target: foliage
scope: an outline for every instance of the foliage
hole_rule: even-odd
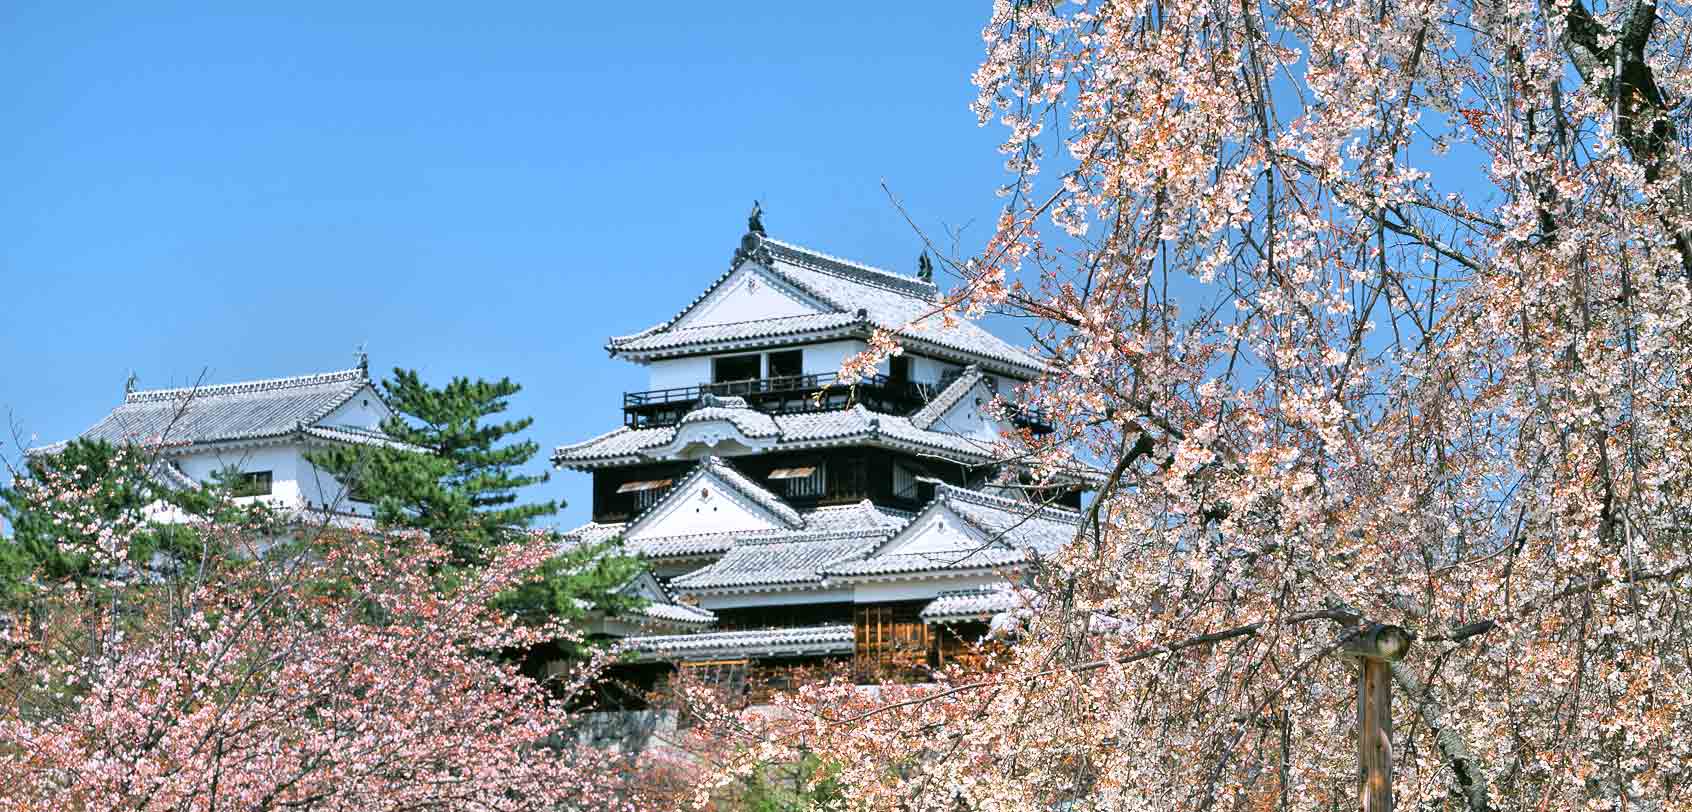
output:
[[[551,691],[487,653],[568,635],[565,629],[524,625],[489,607],[491,597],[523,581],[553,550],[543,533],[523,534],[487,552],[486,564],[446,593],[432,574],[448,553],[419,535],[397,548],[390,537],[289,525],[294,544],[277,545],[275,527],[190,515],[195,537],[211,549],[243,551],[240,555],[203,555],[175,573],[112,583],[109,590],[93,593],[71,579],[43,582],[32,612],[0,619],[0,809],[349,809],[630,810],[641,808],[629,763],[572,742],[568,701],[596,676],[603,662],[586,661]],[[103,561],[130,560],[137,535],[88,515],[68,518],[72,530],[101,538]],[[51,483],[30,498],[62,501],[72,494]]]
[[[819,687],[794,698],[788,722],[753,729],[769,742],[810,747],[843,765],[841,779],[856,802],[873,809],[1324,809],[1355,804],[1354,671],[1334,650],[1363,623],[1402,624],[1420,638],[1393,669],[1398,804],[1427,809],[1688,809],[1692,784],[1692,543],[1692,156],[1686,147],[1692,87],[1692,19],[1683,5],[1392,0],[1291,3],[1004,1],[993,6],[976,112],[1007,125],[1008,205],[980,255],[946,261],[960,283],[941,305],[948,318],[996,310],[1028,318],[1050,374],[1023,394],[1060,424],[1034,457],[1055,468],[1074,454],[1105,463],[1110,478],[1089,511],[1085,542],[1047,561],[1032,610],[1000,621],[1020,639],[998,672],[848,713],[853,694]],[[925,756],[892,780],[886,765]]]
[[[840,785],[833,777],[834,771],[814,754],[806,753],[790,764],[761,764],[755,767],[738,794],[731,802],[733,807],[751,812],[809,812],[816,810],[843,808],[845,798]]]
[[[521,387],[506,377],[494,382],[457,377],[438,389],[423,382],[415,370],[394,369],[393,377],[381,383],[385,400],[396,414],[382,423],[382,431],[402,445],[339,447],[308,453],[308,459],[340,481],[354,484],[361,498],[374,504],[379,526],[420,530],[448,551],[448,578],[474,572],[488,562],[491,551],[526,533],[531,522],[557,513],[558,502],[519,503],[521,490],[547,481],[547,474],[523,474],[521,468],[531,462],[540,448],[534,441],[513,439],[532,425],[532,417],[491,423],[488,419],[505,413]],[[572,548],[538,568],[535,578],[500,598],[503,607],[526,618],[581,618],[587,605],[608,613],[638,608],[639,601],[618,591],[641,570],[637,560],[620,554],[616,544]]]
[[[120,568],[137,571],[169,566],[198,549],[188,527],[150,522],[147,508],[208,511],[218,503],[211,493],[171,491],[162,487],[147,473],[154,457],[139,448],[80,438],[48,453],[30,454],[9,487],[0,487],[0,517],[10,528],[9,535],[0,539],[0,599],[23,600],[32,581],[69,581],[86,587],[113,575]],[[112,560],[109,548],[113,534],[128,535],[125,556]]]

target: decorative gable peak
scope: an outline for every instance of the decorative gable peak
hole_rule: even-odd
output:
[[[700,299],[675,319],[671,329],[685,329],[762,320],[822,314],[832,312],[835,308],[769,270],[766,262],[751,256],[738,260],[735,268],[727,277],[707,291]]]
[[[674,486],[654,505],[635,519],[624,533],[625,540],[632,543],[651,538],[687,535],[768,531],[804,527],[804,517],[778,497],[718,458],[706,457],[679,483]]]

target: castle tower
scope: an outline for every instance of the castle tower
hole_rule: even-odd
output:
[[[757,227],[744,236],[729,268],[668,321],[608,342],[611,355],[649,368],[648,389],[622,395],[622,426],[602,435],[555,449],[553,464],[593,475],[593,521],[568,533],[579,543],[621,538],[627,550],[647,560],[652,575],[633,587],[652,602],[641,616],[610,621],[601,630],[621,636],[640,662],[698,669],[729,682],[798,664],[849,661],[862,681],[912,680],[967,653],[991,615],[1018,603],[1012,584],[1033,560],[1076,537],[1083,478],[1051,490],[1015,488],[1019,472],[1007,460],[1019,439],[1051,431],[1036,413],[1004,402],[1042,372],[1041,362],[968,320],[946,328],[935,314],[940,293],[930,280],[881,270],[768,237]],[[867,349],[875,330],[893,331],[904,350],[855,382],[840,379],[841,362]]]

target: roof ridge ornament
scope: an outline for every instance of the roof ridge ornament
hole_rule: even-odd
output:
[[[766,267],[771,267],[774,261],[774,257],[761,231],[748,231],[742,237],[731,262],[731,270],[740,266],[743,262],[751,261]]]
[[[748,232],[762,236],[767,236],[764,226],[761,219],[762,210],[760,201],[755,200],[752,208],[748,216]]]
[[[124,392],[126,399],[136,391],[136,386],[138,382],[138,376],[135,370],[131,369],[125,383]]]
[[[932,284],[933,280],[933,265],[925,249],[919,256],[917,278],[922,281]]]
[[[761,201],[755,200],[747,219],[747,231],[742,237],[731,263],[731,271],[741,265],[744,261],[751,260],[769,268],[773,263],[773,255],[766,243],[767,233],[761,217],[762,213]]]

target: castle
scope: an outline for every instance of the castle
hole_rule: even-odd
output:
[[[595,544],[615,539],[649,566],[626,590],[646,599],[638,613],[596,619],[592,632],[617,639],[627,655],[623,674],[649,685],[679,667],[721,683],[777,682],[797,666],[838,664],[868,683],[922,679],[934,669],[975,656],[991,616],[1019,605],[1013,582],[1081,532],[1080,501],[1099,473],[1088,468],[1035,486],[1015,459],[1028,442],[1052,431],[1040,412],[1014,403],[1018,388],[1042,375],[1042,362],[967,320],[940,325],[939,295],[925,257],[915,278],[871,267],[768,237],[755,214],[729,267],[675,316],[638,333],[609,339],[610,354],[650,369],[648,390],[622,394],[621,425],[594,438],[555,448],[553,465],[592,474],[592,521],[565,534],[566,544]],[[238,497],[341,524],[370,526],[370,506],[308,461],[305,451],[330,444],[393,444],[378,427],[391,414],[361,365],[341,372],[183,389],[137,391],[82,436],[113,440],[164,439],[152,475],[164,487],[187,488],[232,472]],[[864,352],[877,331],[893,334],[902,349],[866,375],[840,378],[843,362]]]
[[[356,490],[317,468],[307,459],[307,451],[340,445],[405,447],[382,432],[379,425],[394,414],[373,385],[363,359],[357,367],[334,372],[226,384],[149,390],[126,389],[124,401],[79,437],[119,444],[134,442],[153,444],[155,454],[147,473],[156,485],[167,490],[195,489],[223,474],[231,477],[230,490],[238,503],[261,502],[298,522],[364,528],[372,526],[372,506],[359,499]],[[64,443],[29,449],[31,455],[56,453]],[[169,509],[160,504],[153,507],[154,518],[170,520]]]
[[[1036,561],[1078,536],[1082,493],[1096,471],[1034,489],[1011,459],[1018,443],[1051,431],[1039,413],[1005,400],[1043,373],[1040,361],[967,320],[942,328],[936,314],[940,297],[925,260],[915,278],[863,265],[768,237],[755,216],[729,267],[675,316],[640,332],[609,339],[610,354],[650,369],[649,389],[622,395],[622,426],[590,439],[556,448],[554,465],[592,474],[592,521],[567,533],[572,544],[616,540],[649,564],[649,574],[630,587],[650,602],[637,617],[603,619],[597,631],[620,638],[633,674],[650,677],[674,666],[731,686],[761,677],[778,683],[795,665],[847,664],[861,682],[916,680],[954,660],[971,658],[991,616],[1018,604],[1013,581]],[[876,330],[892,332],[903,350],[855,381],[838,378],[843,361],[865,351]]]

